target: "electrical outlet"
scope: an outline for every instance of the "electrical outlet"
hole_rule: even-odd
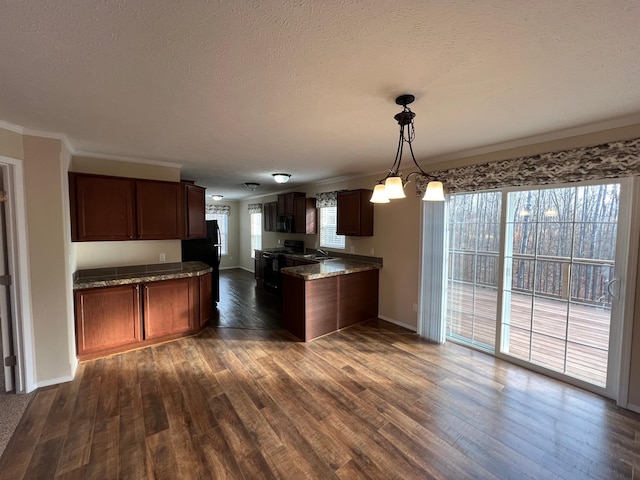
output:
[[[166,254],[164,253],[160,253],[159,256],[159,261],[161,262],[165,262],[166,260]]]
[[[370,250],[370,254],[371,256],[375,255],[374,250],[374,248],[371,248]]]
[[[415,312],[417,312],[418,308],[417,303],[413,303],[412,305],[414,313]]]
[[[355,248],[356,247],[352,246],[350,248],[350,253],[353,254],[355,253]]]

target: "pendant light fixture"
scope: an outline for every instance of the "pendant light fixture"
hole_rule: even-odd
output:
[[[395,102],[403,107],[403,111],[395,115],[394,117],[400,127],[398,145],[394,162],[386,177],[380,180],[374,189],[370,202],[375,203],[389,203],[390,200],[395,199],[406,198],[404,188],[412,175],[427,175],[418,164],[415,158],[412,147],[412,143],[415,137],[414,119],[415,115],[407,105],[414,103],[415,97],[410,94],[404,94],[396,98]],[[424,201],[444,201],[444,197],[443,186],[441,182],[429,182],[427,189],[423,198]],[[414,164],[419,170],[408,174],[403,178],[401,172],[401,165],[404,143],[408,144],[410,153]]]

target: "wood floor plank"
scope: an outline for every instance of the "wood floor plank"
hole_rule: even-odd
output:
[[[95,364],[100,367],[95,369],[89,368],[84,370],[73,411],[71,415],[70,426],[58,462],[56,474],[59,475],[76,470],[89,462],[94,432],[97,407],[101,384],[101,377],[93,374],[96,370],[101,370],[102,362]]]
[[[146,475],[146,457],[144,411],[138,371],[138,361],[136,352],[129,352],[121,355],[119,388],[119,440],[118,444],[119,452],[119,461],[118,478],[126,480],[144,479]]]
[[[37,391],[0,461],[0,479],[176,479],[181,478],[250,479],[451,479],[556,478],[569,479],[637,479],[640,468],[640,414],[618,408],[614,402],[454,343],[435,345],[422,340],[413,333],[380,320],[362,323],[308,343],[297,342],[279,328],[275,299],[262,312],[254,281],[249,273],[238,270],[222,271],[226,289],[239,289],[219,303],[215,328],[207,328],[197,336],[80,364],[74,381]]]

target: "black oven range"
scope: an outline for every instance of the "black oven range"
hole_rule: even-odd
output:
[[[300,253],[304,253],[304,242],[297,240],[284,240],[284,247],[263,250],[262,254],[263,270],[263,281],[265,289],[269,290],[276,293],[280,293],[282,286],[280,269],[284,266],[284,254]]]

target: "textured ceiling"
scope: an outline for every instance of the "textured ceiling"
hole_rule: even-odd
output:
[[[88,0],[43,2],[39,0],[4,0],[0,9],[0,120],[32,130],[65,134],[74,151],[183,163],[183,178],[194,178],[214,192],[236,199],[251,194],[241,185],[249,180],[263,184],[256,194],[277,190],[270,174],[279,170],[293,174],[289,186],[338,177],[383,171],[392,164],[398,128],[392,117],[401,109],[393,101],[401,93],[415,93],[416,137],[414,148],[419,162],[424,165],[453,153],[640,114],[640,1],[513,1],[308,1],[174,1]]]

